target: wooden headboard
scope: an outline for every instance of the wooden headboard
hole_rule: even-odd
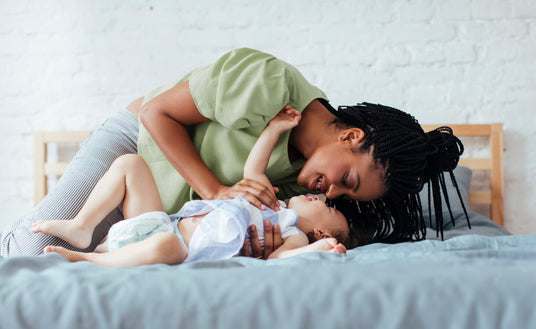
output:
[[[89,136],[89,131],[62,131],[60,132],[35,132],[34,134],[34,203],[37,204],[47,195],[48,189],[47,178],[54,175],[60,177],[65,171],[69,162],[55,162],[49,161],[48,152],[49,154],[49,147],[54,144],[60,145],[63,144],[71,144],[73,143],[80,144]]]
[[[503,222],[503,196],[504,192],[503,165],[503,137],[502,124],[435,124],[433,125],[422,125],[425,131],[431,130],[437,127],[445,125],[450,126],[457,137],[483,137],[489,139],[489,158],[462,157],[460,164],[476,171],[489,171],[490,175],[489,189],[470,190],[469,201],[470,205],[485,205],[490,207],[489,215],[493,221],[502,226]],[[89,131],[66,131],[62,132],[34,132],[34,200],[36,204],[48,193],[47,177],[51,175],[62,176],[69,162],[49,162],[47,154],[50,144],[81,143],[89,136]],[[466,145],[467,149],[471,145]]]

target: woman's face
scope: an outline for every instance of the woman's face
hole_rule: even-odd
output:
[[[387,191],[387,187],[385,183],[385,171],[383,167],[375,164],[372,154],[372,148],[368,153],[358,152],[353,153],[349,143],[336,142],[322,146],[315,150],[302,169],[298,177],[298,185],[308,188],[312,191],[325,193],[328,198],[333,199],[340,197],[362,201],[369,201],[377,199],[384,195]]]

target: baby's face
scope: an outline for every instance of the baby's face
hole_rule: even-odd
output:
[[[322,228],[330,232],[348,232],[349,230],[346,219],[341,212],[325,204],[325,197],[321,199],[322,195],[316,195],[309,194],[292,197],[288,203],[288,208],[294,209],[297,212],[299,219],[297,227],[301,230],[306,233],[312,232],[316,228]]]

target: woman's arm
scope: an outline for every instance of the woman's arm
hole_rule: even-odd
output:
[[[185,126],[205,122],[209,120],[201,114],[197,108],[190,91],[188,80],[156,97],[143,106],[140,115],[141,121],[170,163],[194,190],[204,199],[228,199],[238,196],[246,199],[259,208],[264,204],[274,209],[279,205],[273,189],[252,180],[245,179],[230,187],[224,186],[218,178],[209,169],[193,145]]]

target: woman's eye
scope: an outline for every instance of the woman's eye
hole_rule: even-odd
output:
[[[346,174],[343,178],[342,183],[344,186],[348,187],[348,176],[350,175]]]

